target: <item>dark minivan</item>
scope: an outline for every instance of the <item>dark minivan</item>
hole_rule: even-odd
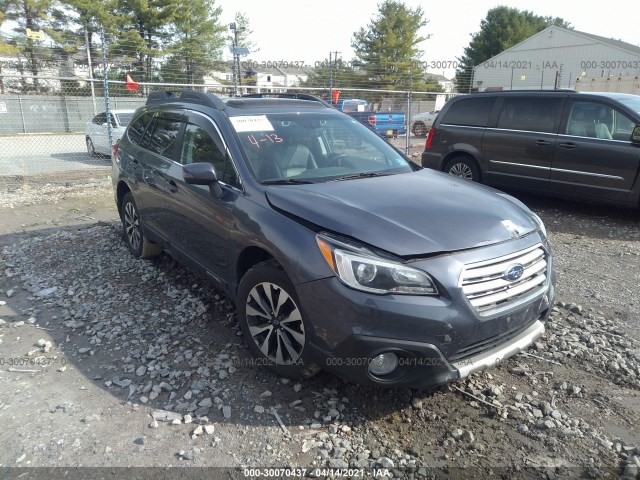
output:
[[[454,97],[443,108],[429,133],[422,158],[423,166],[501,188],[529,189],[559,195],[638,206],[640,199],[640,96],[616,93],[582,93],[571,91],[501,91],[479,93]]]
[[[249,348],[258,361],[282,376],[306,376],[321,368],[355,382],[375,385],[423,387],[453,381],[497,364],[525,348],[543,334],[554,296],[552,257],[542,221],[522,203],[506,194],[416,165],[367,127],[315,97],[293,94],[288,98],[236,98],[223,100],[211,93],[187,92],[152,92],[145,107],[140,108],[114,151],[112,175],[116,202],[130,252],[139,259],[166,252],[205,275],[235,302],[237,318]]]

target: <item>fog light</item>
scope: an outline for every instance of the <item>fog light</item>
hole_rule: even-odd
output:
[[[392,372],[397,368],[398,364],[398,358],[396,354],[392,352],[386,352],[378,355],[372,359],[368,366],[369,372],[377,376],[386,375]]]

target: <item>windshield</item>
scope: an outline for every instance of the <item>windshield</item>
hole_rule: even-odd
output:
[[[231,121],[240,139],[245,155],[254,174],[260,182],[289,184],[296,183],[322,182],[346,178],[363,178],[367,174],[390,174],[410,172],[414,170],[408,160],[376,134],[355,120],[345,115],[314,113],[286,113],[235,117],[231,117]]]
[[[127,126],[130,122],[133,116],[133,112],[131,113],[120,113],[116,114],[117,119],[120,126]]]

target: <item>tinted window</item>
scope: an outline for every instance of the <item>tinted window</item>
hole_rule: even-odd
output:
[[[572,105],[566,128],[566,134],[574,136],[614,140],[630,140],[631,132],[635,126],[634,122],[622,113],[607,105],[596,102],[586,101],[576,101]]]
[[[231,161],[227,161],[227,157],[224,152],[220,150],[213,139],[206,130],[198,126],[191,124],[187,124],[183,139],[183,144],[180,159],[180,163],[185,164],[204,162],[208,162],[213,164],[219,179],[223,182],[232,185],[236,185],[236,175],[235,170]]]
[[[156,119],[150,141],[147,148],[151,151],[168,158],[172,158],[175,151],[175,145],[182,123],[182,122],[175,120],[160,117]]]
[[[129,140],[133,143],[140,144],[140,141],[149,121],[152,117],[152,113],[148,112],[138,117],[130,126],[127,131]]]
[[[527,131],[555,133],[554,125],[559,115],[562,100],[549,98],[504,98],[497,126],[498,128]]]
[[[456,102],[452,105],[442,120],[442,123],[457,125],[477,126],[486,127],[489,116],[495,97],[469,97]]]
[[[101,113],[94,117],[92,121],[96,124],[101,125],[105,123],[106,123],[106,113]]]

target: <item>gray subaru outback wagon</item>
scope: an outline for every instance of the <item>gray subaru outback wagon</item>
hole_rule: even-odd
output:
[[[113,153],[113,186],[128,248],[138,259],[166,252],[207,276],[236,303],[238,321],[253,356],[282,376],[303,377],[323,368],[356,383],[385,386],[424,387],[453,381],[492,366],[522,350],[543,334],[553,300],[552,256],[541,220],[518,200],[482,186],[417,166],[368,128],[315,97],[288,94],[287,98],[233,98],[224,101],[211,93],[185,92],[154,92],[138,111]]]

